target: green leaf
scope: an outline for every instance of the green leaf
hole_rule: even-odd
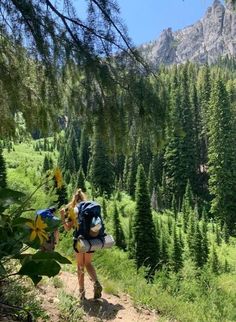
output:
[[[62,264],[71,264],[71,261],[67,259],[68,258],[62,256],[62,255],[57,252],[44,252],[38,251],[37,253],[32,256],[32,260],[54,260]]]
[[[7,273],[5,269],[5,268],[1,262],[0,264],[0,277],[2,275],[6,275]]]
[[[30,221],[30,220],[29,218],[25,218],[21,217],[20,218],[18,217],[19,218],[14,218],[12,222],[12,226],[24,225],[25,223]]]
[[[32,280],[35,286],[41,281],[42,277],[41,276],[33,275],[28,275]]]
[[[11,205],[11,204],[18,203],[22,200],[21,199],[25,197],[25,194],[21,192],[9,189],[4,189],[0,188],[0,203],[1,207],[7,207]]]
[[[59,264],[56,261],[52,260],[46,260],[38,261],[30,260],[32,261],[27,261],[27,262],[23,264],[21,268],[17,274],[22,275],[26,275],[30,277],[35,276],[46,276],[50,277],[54,276],[58,274],[61,268]]]

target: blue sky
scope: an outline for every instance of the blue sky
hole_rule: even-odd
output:
[[[123,20],[128,28],[129,35],[132,39],[135,45],[137,45],[156,39],[160,34],[163,29],[170,27],[174,30],[177,30],[187,26],[199,20],[204,14],[206,10],[213,2],[213,0],[117,0],[121,10],[121,16]]]

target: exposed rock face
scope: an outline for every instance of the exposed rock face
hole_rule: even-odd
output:
[[[211,63],[217,60],[220,56],[224,56],[228,55],[229,57],[236,56],[236,11],[231,4],[226,4],[225,6],[218,0],[214,0],[212,6],[208,8],[203,18],[194,24],[176,32],[172,32],[171,28],[165,29],[157,40],[141,46],[141,50],[149,61],[155,64],[162,64],[183,63],[188,60],[203,63],[207,62]]]

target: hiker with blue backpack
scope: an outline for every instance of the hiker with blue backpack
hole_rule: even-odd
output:
[[[81,189],[78,189],[67,206],[60,211],[62,222],[65,230],[69,230],[74,228],[74,247],[77,264],[77,270],[79,286],[80,299],[83,300],[85,299],[84,272],[85,267],[94,285],[94,298],[97,299],[101,297],[102,293],[102,287],[98,280],[97,276],[96,271],[92,263],[92,258],[94,251],[90,250],[86,252],[78,252],[78,248],[76,246],[79,240],[80,239],[84,239],[89,241],[92,238],[98,237],[104,235],[104,228],[102,220],[100,213],[100,205],[99,205],[92,201],[88,201],[86,196]]]
[[[55,216],[56,211],[57,209],[54,205],[50,207],[45,209],[41,209],[36,211],[36,217],[40,216],[42,220],[46,223],[49,228],[50,226],[50,231],[48,234],[47,238],[42,244],[40,248],[41,251],[46,252],[50,252],[54,251],[55,247],[59,240],[59,234],[58,227],[60,223],[60,222],[59,218]]]

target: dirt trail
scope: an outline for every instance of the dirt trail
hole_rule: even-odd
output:
[[[89,322],[108,321],[141,322],[145,321],[154,322],[158,321],[158,317],[155,312],[144,309],[138,309],[134,307],[129,296],[125,294],[120,294],[117,296],[103,292],[102,298],[98,300],[93,300],[93,287],[92,283],[87,276],[85,276],[86,294],[86,300],[81,305],[84,311],[84,315],[83,320]],[[48,285],[44,285],[39,288],[39,292],[43,301],[43,306],[48,312],[51,322],[57,322],[62,321],[60,318],[60,313],[56,306],[59,302],[57,295],[59,290],[49,284]],[[78,284],[76,275],[68,272],[61,272],[59,276],[63,283],[63,287],[64,291],[78,298]]]

